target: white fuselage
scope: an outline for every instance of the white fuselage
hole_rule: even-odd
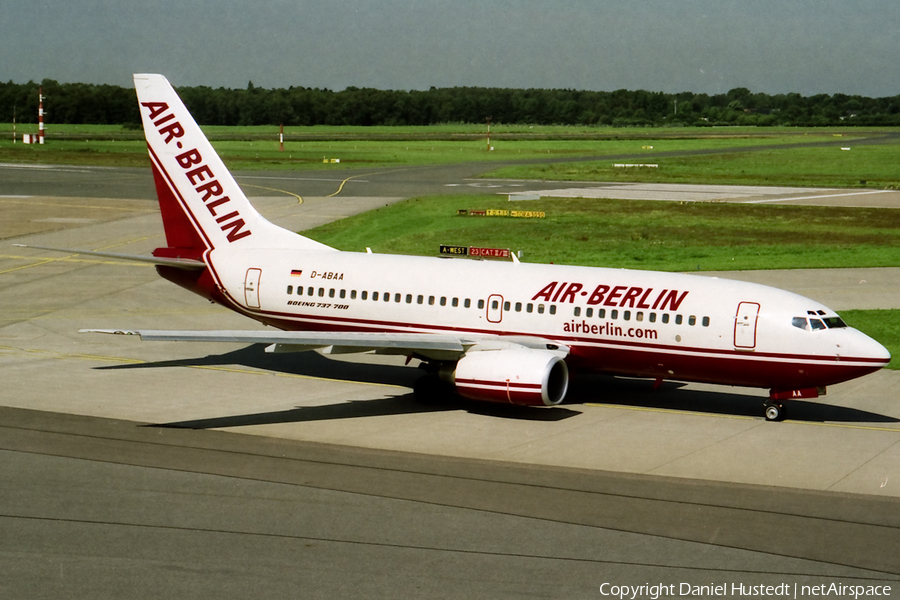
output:
[[[258,320],[288,330],[363,331],[432,333],[463,332],[472,335],[536,337],[555,341],[572,349],[567,361],[575,370],[781,389],[794,389],[830,385],[882,367],[890,357],[881,345],[852,328],[811,325],[809,320],[837,323],[838,315],[819,303],[789,292],[756,284],[690,275],[632,270],[337,252],[308,252],[268,250],[230,252],[226,249],[209,254],[209,263],[232,307]]]

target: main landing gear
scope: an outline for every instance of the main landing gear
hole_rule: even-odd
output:
[[[457,398],[454,394],[452,386],[439,378],[437,374],[428,374],[419,378],[415,381],[413,391],[415,400],[419,403],[428,406],[436,406],[450,403]]]

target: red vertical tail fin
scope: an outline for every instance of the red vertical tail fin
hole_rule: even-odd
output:
[[[288,248],[302,250],[333,250],[324,245],[274,225],[262,217],[250,203],[173,88],[162,75],[136,74],[134,80],[161,210],[168,246],[157,253],[193,252],[196,257],[217,248]]]

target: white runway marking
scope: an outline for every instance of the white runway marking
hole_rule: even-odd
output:
[[[715,185],[665,184],[653,184],[643,183],[631,184],[609,183],[604,182],[588,187],[576,187],[515,192],[509,194],[509,200],[531,200],[545,198],[575,198],[598,199],[645,200],[691,202],[734,202],[752,204],[775,203],[788,203],[808,200],[823,199],[891,193],[900,193],[896,190],[874,190],[870,189],[853,191],[836,188],[813,188]]]
[[[782,202],[796,200],[802,200],[854,196],[876,194],[897,192],[894,190],[870,190],[868,191],[850,192],[809,196],[802,196],[790,198],[780,198],[748,201],[744,203],[752,204],[767,203]]]
[[[661,184],[599,184],[598,187],[564,188],[549,190],[535,190],[530,194],[538,194],[543,197],[578,198],[600,198],[634,200],[717,201],[745,198],[757,198],[761,196],[773,196],[796,195],[815,192],[825,193],[833,190],[819,188],[815,189],[809,188],[743,186],[711,185]]]

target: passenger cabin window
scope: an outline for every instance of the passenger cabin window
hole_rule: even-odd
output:
[[[293,286],[289,285],[288,287],[287,285],[287,293],[288,295],[292,295],[293,293]]]

